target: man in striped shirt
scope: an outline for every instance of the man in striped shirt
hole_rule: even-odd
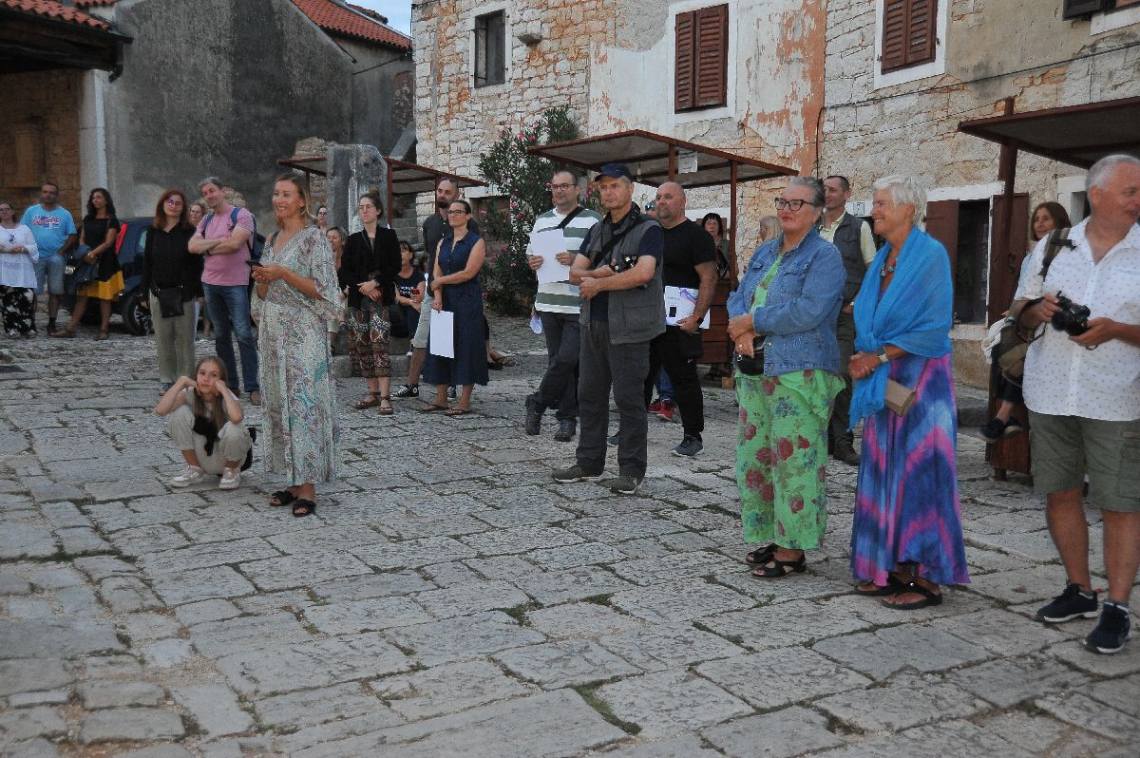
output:
[[[525,428],[528,435],[540,434],[542,416],[547,408],[555,408],[559,428],[553,439],[560,441],[570,441],[575,435],[578,412],[577,401],[577,374],[580,339],[579,317],[580,309],[579,287],[566,281],[540,283],[535,300],[535,308],[541,320],[549,358],[548,367],[536,392],[527,397]],[[565,241],[565,251],[556,255],[559,263],[567,267],[572,263],[587,233],[601,218],[600,214],[579,205],[578,177],[568,169],[554,172],[549,185],[554,207],[537,218],[532,233],[561,234]],[[528,261],[531,268],[538,271],[544,259],[528,250]]]

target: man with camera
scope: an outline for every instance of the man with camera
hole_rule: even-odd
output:
[[[1037,618],[1047,624],[1098,616],[1098,598],[1090,582],[1088,529],[1082,501],[1082,484],[1088,476],[1090,503],[1102,510],[1105,566],[1109,589],[1097,625],[1084,642],[1091,651],[1108,654],[1120,651],[1131,633],[1128,600],[1140,560],[1140,227],[1140,158],[1112,154],[1093,165],[1085,183],[1092,214],[1069,232],[1068,239],[1051,245],[1049,236],[1039,243],[1024,266],[1014,305],[1020,328],[1035,336],[1026,356],[1023,390],[1030,413],[1033,474],[1036,491],[1046,493],[1047,523],[1068,575],[1065,591],[1038,611]],[[1057,250],[1050,261],[1046,250]]]

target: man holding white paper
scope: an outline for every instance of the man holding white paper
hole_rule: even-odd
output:
[[[676,182],[666,182],[659,187],[656,198],[657,219],[664,233],[663,278],[666,312],[666,330],[651,342],[649,375],[645,385],[645,399],[647,406],[652,398],[653,382],[663,366],[674,388],[674,397],[681,414],[684,438],[672,451],[676,456],[693,457],[703,449],[703,396],[698,377],[697,362],[702,352],[701,328],[707,328],[706,319],[714,296],[717,278],[715,241],[701,226],[686,217],[687,202],[684,189]]]
[[[579,205],[578,177],[568,169],[554,172],[549,185],[554,207],[537,218],[531,234],[532,243],[528,250],[528,263],[539,279],[534,307],[540,319],[548,353],[548,367],[536,392],[526,398],[526,433],[531,436],[540,434],[542,416],[547,408],[555,408],[559,428],[553,439],[568,442],[575,436],[578,416],[577,384],[580,337],[579,317],[580,309],[579,287],[569,282],[569,268],[589,231],[601,218],[600,214]]]

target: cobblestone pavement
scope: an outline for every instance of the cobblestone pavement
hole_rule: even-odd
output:
[[[275,483],[254,472],[235,493],[217,491],[215,482],[180,493],[165,485],[179,459],[150,410],[158,397],[153,345],[147,337],[6,342],[23,371],[0,376],[0,753],[21,756],[468,756],[699,756],[1134,755],[1140,738],[1140,641],[1113,658],[1090,655],[1077,643],[1092,621],[1047,628],[1031,620],[1032,611],[1063,584],[1038,502],[1021,485],[989,482],[979,440],[959,438],[963,508],[974,583],[948,592],[943,606],[905,614],[850,594],[847,555],[855,470],[834,463],[829,538],[805,575],[771,583],[750,578],[744,565],[731,469],[735,413],[730,392],[710,388],[707,449],[695,462],[668,455],[681,427],[652,421],[650,475],[638,497],[618,498],[596,484],[556,485],[550,468],[571,461],[572,446],[551,441],[551,420],[537,439],[522,434],[522,395],[536,382],[541,346],[520,321],[494,325],[497,345],[525,355],[476,394],[478,416],[456,420],[416,414],[405,400],[390,419],[348,409],[361,380],[339,381],[342,479],[321,489],[319,516],[298,519],[265,503]],[[1102,566],[1098,526],[1094,535],[1094,567]]]

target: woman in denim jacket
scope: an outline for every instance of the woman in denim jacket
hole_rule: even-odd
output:
[[[833,401],[842,387],[835,329],[846,275],[840,252],[815,231],[824,202],[823,187],[816,179],[797,177],[775,202],[782,232],[756,250],[738,289],[728,297],[729,333],[739,357],[759,358],[758,348],[763,350],[762,361],[737,361],[736,382],[740,410],[736,469],[745,542],[762,544],[745,556],[756,577],[777,578],[805,570],[805,550],[818,548],[826,529],[826,433]]]

